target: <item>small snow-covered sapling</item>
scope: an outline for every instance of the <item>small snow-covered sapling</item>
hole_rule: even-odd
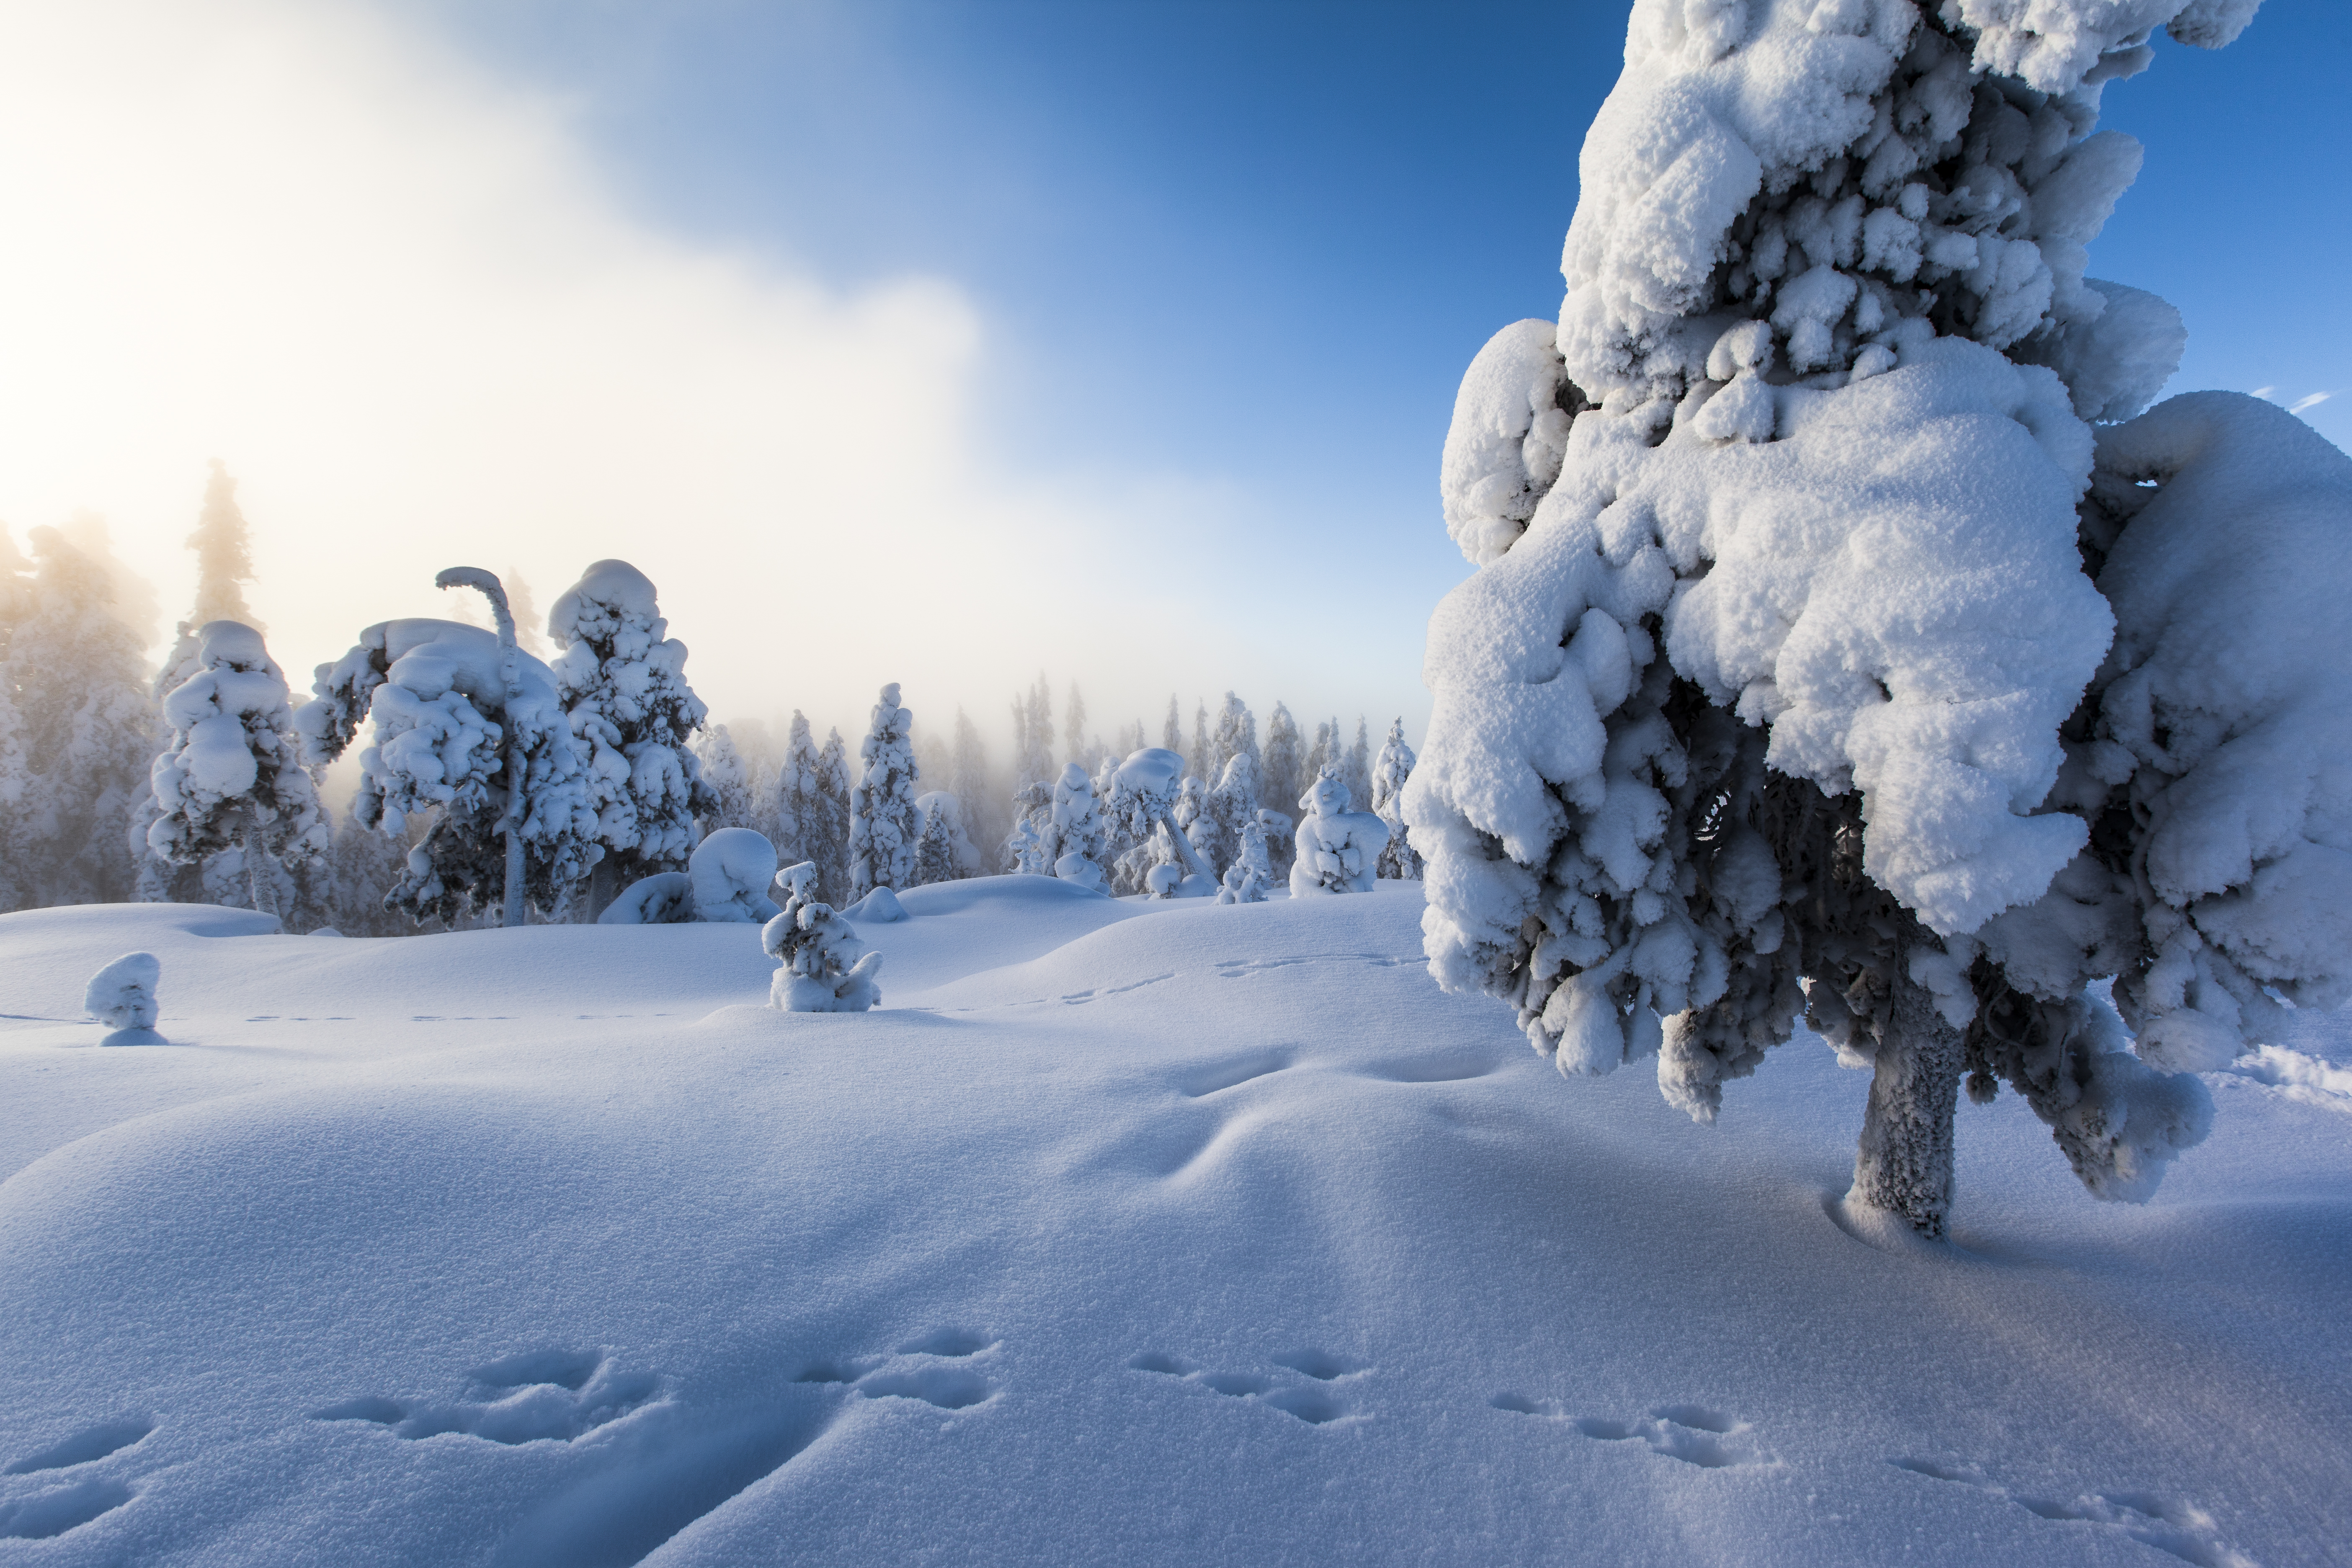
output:
[[[1289,879],[1294,898],[1326,893],[1374,890],[1378,857],[1388,842],[1388,826],[1377,815],[1349,811],[1351,797],[1348,785],[1333,773],[1326,772],[1316,780],[1299,804],[1307,813],[1296,831],[1297,858]]]
[[[152,1032],[159,1017],[158,987],[161,963],[153,953],[136,951],[118,958],[97,973],[88,984],[84,1005],[90,1016],[118,1034]]]
[[[782,911],[765,924],[762,933],[762,948],[781,964],[772,986],[772,1005],[780,1010],[802,1012],[857,1012],[870,1009],[879,1002],[878,975],[882,954],[866,951],[847,921],[828,905],[813,900],[817,879],[814,864],[804,861],[778,873],[776,880],[788,895]]]

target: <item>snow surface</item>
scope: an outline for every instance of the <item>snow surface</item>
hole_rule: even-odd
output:
[[[274,935],[255,913],[183,905],[85,906],[0,918],[0,1563],[1467,1563],[2294,1564],[2352,1562],[2352,1363],[2339,1319],[2352,1279],[2352,1048],[2337,1015],[2206,1081],[2219,1105],[2215,1131],[2143,1209],[2084,1194],[2021,1100],[1961,1109],[1958,1249],[1874,1250],[1833,1224],[1866,1081],[1810,1042],[1774,1053],[1717,1127],[1694,1125],[1636,1074],[1566,1085],[1522,1045],[1509,1009],[1432,985],[1418,951],[1423,884],[1384,880],[1369,895],[1234,905],[1107,900],[1052,878],[1009,876],[902,890],[906,921],[859,928],[893,977],[885,1008],[857,1016],[782,1014],[763,1005],[774,968],[749,925],[557,926],[329,943]],[[162,961],[165,1047],[102,1050],[80,1007],[85,979],[131,949]]]

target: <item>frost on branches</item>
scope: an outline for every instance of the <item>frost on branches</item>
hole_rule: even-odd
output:
[[[299,763],[286,679],[254,628],[232,620],[214,620],[197,634],[193,673],[163,700],[170,742],[152,765],[151,781],[154,814],[147,831],[147,849],[168,863],[192,866],[229,849],[238,850],[252,910],[278,914],[292,887],[279,867],[315,860],[331,842],[312,779]]]
[[[788,894],[781,912],[766,922],[762,931],[762,949],[781,965],[772,984],[772,1005],[793,1012],[863,1012],[879,1003],[878,973],[883,955],[866,950],[846,918],[815,898],[817,869],[805,861],[778,873],[775,880]]]
[[[1655,1055],[1665,1097],[1703,1120],[1803,1012],[1844,1054],[1876,1063],[1851,1205],[1940,1236],[1949,1201],[1952,1104],[1962,1072],[1980,1096],[2004,1078],[2025,1095],[2095,1194],[2140,1198],[2210,1114],[2201,1085],[2158,1070],[2226,1057],[2277,975],[2328,995],[2347,948],[2334,926],[2307,924],[2284,944],[2251,890],[2316,887],[2326,858],[2288,853],[2326,794],[2221,761],[2254,721],[2255,696],[2221,678],[2223,649],[2291,637],[2270,605],[2316,582],[2323,557],[2256,557],[2221,508],[2166,507],[2167,486],[2222,487],[2237,427],[2263,416],[2166,408],[2100,437],[2095,486],[2091,421],[2127,419],[2163,384],[2185,340],[2172,309],[2143,292],[2084,279],[2085,249],[2139,166],[2137,143],[2095,129],[2102,85],[2147,65],[2151,27],[2218,47],[2252,15],[2248,0],[1830,1],[1807,6],[1639,0],[1621,78],[1585,142],[1560,320],[1505,328],[1465,374],[1443,464],[1446,524],[1478,572],[1433,617],[1425,673],[1437,705],[1402,813],[1428,864],[1427,948],[1441,983],[1511,1000],[1532,1042],[1574,1073]],[[2172,554],[2240,552],[2197,580],[2245,584],[2240,598],[2175,645],[2132,531],[2146,516]],[[2315,455],[2273,448],[2271,492],[2326,509]],[[2168,818],[2192,798],[2243,850],[2168,849]],[[2210,754],[2128,705],[2161,691],[2200,710]],[[2140,1037],[2138,1056],[2083,984],[2110,974]],[[2108,673],[2131,658],[2155,658],[2161,674]],[[2294,533],[2273,506],[2260,532]]]
[[[917,845],[921,826],[915,795],[916,766],[909,738],[912,722],[911,710],[899,705],[899,686],[894,682],[882,688],[859,753],[862,767],[852,788],[847,843],[849,888],[853,898],[861,898],[877,887],[913,887]]]
[[[703,779],[701,763],[689,743],[708,710],[685,680],[686,645],[667,636],[653,583],[624,561],[595,562],[554,603],[548,619],[548,635],[562,649],[551,666],[582,756],[604,858],[597,866],[590,913],[598,913],[618,887],[648,873],[683,867],[699,836],[696,817],[714,814],[721,803]]]
[[[599,858],[599,825],[583,763],[550,667],[519,650],[514,653],[520,693],[510,700],[505,689],[500,642],[493,633],[456,622],[416,617],[369,626],[338,663],[318,667],[314,699],[294,715],[306,765],[321,766],[341,756],[364,723],[373,723],[372,743],[359,752],[361,778],[352,815],[361,825],[398,839],[413,816],[431,814],[432,828],[407,858],[405,874],[383,900],[386,909],[405,909],[419,923],[435,914],[454,924],[475,909],[506,901],[506,858],[500,832],[510,787],[520,787],[520,834],[526,854],[523,892],[545,915]],[[518,782],[506,764],[519,752],[523,763]]]

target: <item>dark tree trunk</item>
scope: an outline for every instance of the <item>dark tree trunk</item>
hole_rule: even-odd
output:
[[[1953,1187],[1955,1109],[1964,1060],[1964,1035],[1937,1011],[1933,994],[1911,980],[1900,957],[1894,965],[1891,1014],[1879,1044],[1849,1202],[1898,1217],[1926,1238],[1943,1239]]]

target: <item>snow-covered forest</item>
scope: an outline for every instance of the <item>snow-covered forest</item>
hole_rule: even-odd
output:
[[[389,936],[506,923],[508,779],[522,778],[522,921],[594,921],[633,884],[657,874],[684,875],[697,844],[721,828],[754,829],[790,864],[814,863],[823,894],[845,904],[870,891],[1055,866],[1074,848],[1115,894],[1147,892],[1151,869],[1179,858],[1157,823],[1114,812],[1079,843],[1053,825],[1053,791],[1073,766],[1103,806],[1115,806],[1118,764],[1150,746],[1182,759],[1176,821],[1219,879],[1259,824],[1271,871],[1287,877],[1303,795],[1327,773],[1379,812],[1400,838],[1381,875],[1418,875],[1402,849],[1397,801],[1412,760],[1398,720],[1377,749],[1367,719],[1297,721],[1277,700],[1264,721],[1236,694],[1170,705],[1158,725],[1092,723],[1079,683],[1056,689],[1043,673],[991,721],[998,744],[961,709],[919,720],[892,684],[864,731],[817,732],[810,719],[714,721],[694,690],[651,582],[624,561],[593,562],[538,622],[522,579],[450,582],[491,595],[508,638],[468,619],[390,621],[369,626],[303,690],[278,664],[244,595],[253,578],[251,538],[232,476],[215,462],[187,542],[199,568],[197,596],[160,668],[142,660],[135,611],[154,591],[109,548],[102,521],[31,531],[29,559],[0,531],[0,911],[127,900],[198,902],[272,913],[291,931]]]
[[[1433,1563],[2113,1565],[2352,1563],[2352,458],[2269,394],[2177,388],[2193,320],[2148,289],[2089,270],[2149,152],[2112,121],[2116,85],[2237,45],[2262,0],[1631,0],[1621,71],[1583,139],[1554,316],[1507,321],[1464,360],[1449,426],[1429,430],[1431,538],[1461,552],[1424,625],[1357,616],[1349,636],[1420,649],[1430,714],[1294,712],[1268,679],[1112,714],[1087,640],[985,712],[931,698],[902,657],[893,584],[929,559],[870,526],[855,583],[823,582],[774,541],[761,710],[715,712],[647,555],[581,561],[564,586],[451,559],[427,574],[446,614],[354,569],[373,605],[331,647],[286,647],[260,616],[262,539],[226,463],[190,480],[194,597],[160,651],[156,590],[89,512],[0,538],[0,1541],[6,1564]],[[1379,552],[1347,517],[1320,522],[1314,573],[1136,526],[1246,664],[1254,634]],[[868,619],[847,639],[809,631],[811,597],[857,593]],[[1212,634],[1136,613],[1133,645],[1174,653]],[[1506,143],[1525,201],[1561,148]],[[708,570],[760,574],[757,549],[714,539]],[[1045,588],[1023,610],[1050,636],[1079,620]],[[805,695],[851,667],[859,712]]]

